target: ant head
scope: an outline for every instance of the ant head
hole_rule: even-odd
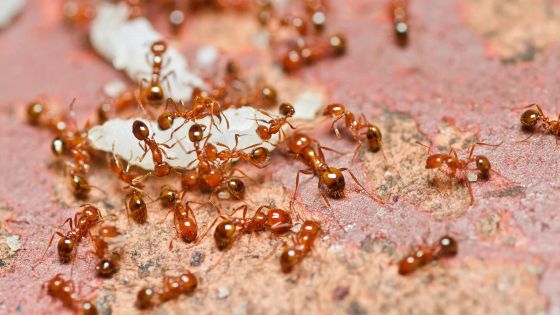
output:
[[[292,104],[288,103],[282,103],[279,107],[279,111],[281,115],[288,117],[292,117],[295,113],[295,110]]]
[[[475,157],[476,165],[477,169],[483,174],[487,175],[489,172],[491,168],[491,165],[489,160],[487,157],[480,155],[479,155]]]
[[[535,127],[538,122],[542,117],[542,116],[539,111],[538,111],[534,109],[529,109],[524,112],[523,113],[520,118],[520,121],[523,127],[527,128],[531,128]]]
[[[136,304],[136,306],[140,309],[147,309],[153,307],[158,295],[153,289],[148,287],[145,287],[140,289],[137,295]]]
[[[90,222],[95,222],[101,219],[101,214],[99,209],[94,206],[87,204],[82,206],[83,208],[82,213],[85,218]]]
[[[321,177],[321,186],[328,196],[332,198],[339,198],[343,197],[345,185],[345,181],[344,177],[342,173],[339,169],[333,167],[329,167],[326,171],[322,172]]]
[[[268,140],[270,140],[272,135],[271,134],[269,131],[269,128],[264,125],[258,125],[256,129],[256,133],[259,137],[261,139],[265,141]]]
[[[163,54],[167,50],[167,46],[166,42],[162,40],[159,40],[152,43],[151,48],[152,53],[155,55],[159,55]]]
[[[245,191],[245,184],[240,179],[235,178],[228,180],[227,185],[227,187],[228,191],[233,198],[238,200],[243,199]]]
[[[201,183],[203,187],[206,186],[209,188],[213,188],[219,186],[223,179],[223,172],[219,169],[215,167],[210,167],[205,173],[201,175]]]
[[[336,104],[331,104],[326,107],[323,113],[323,115],[327,116],[332,115],[339,116],[344,114],[345,110],[345,106],[342,104],[334,103]]]
[[[213,144],[207,143],[204,147],[204,156],[209,160],[215,160],[217,156],[218,152],[217,148]]]
[[[178,191],[170,187],[163,187],[160,193],[160,197],[159,198],[161,201],[162,206],[169,208],[174,206],[178,199]]]
[[[428,169],[433,169],[440,168],[449,158],[450,157],[446,154],[441,154],[437,153],[439,154],[434,154],[429,156],[426,161],[426,165],[425,168]]]
[[[137,120],[133,122],[132,131],[134,135],[138,140],[142,141],[146,140],[149,136],[149,130],[146,124],[139,120]]]
[[[301,232],[307,235],[317,235],[321,229],[319,223],[312,221],[307,220],[303,222],[303,223],[300,230]]]
[[[198,281],[195,275],[190,272],[191,271],[186,271],[180,276],[180,280],[182,292],[187,293],[194,291],[198,285]]]
[[[269,159],[271,154],[269,150],[263,147],[256,147],[251,153],[251,161],[258,166],[264,165]]]
[[[163,89],[161,85],[157,83],[156,84],[150,83],[147,88],[145,92],[145,97],[148,102],[153,103],[158,103],[163,102],[164,98],[164,94]]]
[[[200,124],[194,124],[190,127],[189,131],[188,136],[189,134],[189,140],[194,143],[194,142],[198,142],[202,141],[203,137],[204,129],[205,131],[205,126],[204,126]]]
[[[173,115],[168,111],[164,111],[159,115],[158,120],[158,126],[160,130],[165,130],[169,129],[173,125],[174,119]]]

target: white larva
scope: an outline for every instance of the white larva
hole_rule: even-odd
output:
[[[188,132],[193,123],[188,122],[171,137],[172,132],[185,121],[181,118],[175,119],[172,128],[164,131],[159,129],[156,121],[151,121],[140,118],[127,120],[113,119],[108,121],[102,125],[92,127],[88,133],[88,137],[94,149],[110,153],[114,150],[116,155],[133,165],[148,170],[153,170],[154,166],[150,151],[140,162],[140,158],[144,153],[132,132],[132,125],[135,120],[142,120],[150,128],[150,138],[153,133],[156,142],[171,145],[178,143],[170,149],[164,148],[170,159],[164,159],[174,168],[185,169],[191,162],[196,160],[193,143],[188,139]],[[257,123],[255,119],[271,120],[267,116],[251,107],[243,107],[236,109],[226,109],[223,114],[229,122],[229,130],[223,117],[221,122],[214,116],[214,120],[218,128],[212,125],[209,117],[197,120],[197,123],[207,126],[204,135],[212,134],[208,142],[216,145],[220,142],[232,149],[235,145],[235,135],[240,134],[237,150],[258,144],[272,151],[278,139],[278,134],[274,135],[268,142],[263,142],[256,133]],[[198,163],[194,162],[190,168],[196,167]],[[224,147],[218,147],[219,151]],[[251,153],[247,149],[245,153]]]

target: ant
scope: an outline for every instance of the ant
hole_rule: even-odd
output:
[[[290,48],[281,58],[281,63],[282,67],[285,72],[293,72],[300,69],[305,65],[309,65],[321,59],[331,56],[338,57],[344,55],[346,52],[346,39],[344,35],[340,34],[336,34],[329,36],[326,40],[322,40],[308,45],[305,40],[295,47]]]
[[[165,151],[160,148],[160,145],[170,149],[179,142],[172,145],[160,144],[155,141],[155,133],[149,138],[149,130],[146,124],[143,121],[137,120],[133,122],[132,131],[136,139],[145,144],[143,145],[139,143],[140,146],[144,152],[139,161],[142,161],[145,157],[149,150],[152,155],[152,159],[154,163],[154,174],[159,177],[167,176],[172,170],[171,166],[165,161],[163,161],[163,157],[170,159]]]
[[[57,274],[46,283],[47,293],[52,297],[61,301],[65,306],[74,310],[78,310],[78,304],[81,303],[80,309],[82,315],[94,315],[98,314],[95,304],[89,301],[83,300],[80,299],[77,292],[75,292],[75,286],[73,280],[66,280],[60,275],[62,274]],[[43,284],[43,288],[46,286]]]
[[[234,210],[230,215],[223,215],[217,206],[216,209],[219,215],[210,226],[209,229],[216,223],[218,219],[223,219],[216,227],[214,234],[214,239],[219,250],[224,250],[230,247],[233,242],[239,238],[244,233],[250,234],[254,232],[260,232],[268,229],[274,234],[279,235],[288,232],[292,227],[292,220],[290,216],[286,211],[268,206],[260,206],[251,218],[247,218],[248,205],[242,205]],[[233,217],[233,215],[242,209],[243,213],[242,218]],[[263,209],[268,209],[267,213],[263,213]]]
[[[198,95],[193,97],[192,104],[192,108],[188,110],[184,108],[184,104],[181,101],[182,109],[177,106],[177,103],[170,98],[168,98],[164,111],[158,116],[158,127],[162,130],[166,130],[172,127],[175,119],[180,117],[184,119],[184,122],[171,133],[171,138],[174,133],[180,129],[190,121],[194,122],[199,119],[202,119],[210,115],[211,125],[212,125],[219,129],[218,125],[214,122],[214,116],[216,116],[221,124],[222,116],[225,120],[228,129],[229,127],[229,121],[225,115],[221,111],[221,106],[219,102],[209,97],[208,97]],[[172,102],[176,110],[172,111],[168,111],[167,109]]]
[[[81,211],[75,213],[74,218],[68,217],[63,223],[60,228],[69,222],[70,230],[65,235],[58,231],[54,232],[42,257],[43,258],[50,247],[55,236],[56,235],[61,236],[57,246],[59,258],[62,263],[66,263],[72,260],[76,256],[77,252],[76,247],[83,237],[85,237],[91,228],[103,220],[100,210],[94,206],[89,204],[85,204],[81,206]],[[42,258],[38,261],[42,261]]]
[[[125,168],[122,164],[121,160],[116,156],[113,144],[113,153],[112,157],[109,161],[110,167],[113,173],[118,176],[120,180],[127,184],[130,191],[125,198],[125,208],[127,212],[127,217],[131,216],[136,223],[141,224],[145,223],[147,220],[147,207],[143,197],[143,189],[144,185],[141,181],[149,174],[143,175],[139,175],[130,171],[130,163]]]
[[[194,292],[198,285],[198,281],[195,275],[188,271],[186,271],[179,276],[163,276],[163,289],[158,289],[147,287],[140,289],[137,295],[136,306],[140,309],[148,309],[167,301],[178,298],[182,294],[188,295]]]
[[[539,122],[543,122],[537,127],[556,136],[557,137],[556,141],[558,142],[558,138],[560,135],[560,113],[556,121],[551,119],[544,114],[542,110],[538,104],[531,104],[526,107],[535,107],[526,110],[521,116],[520,120],[523,127],[529,130],[533,130]]]
[[[153,56],[151,62],[150,61],[148,55],[146,55],[147,60],[152,66],[151,80],[150,80],[146,90],[143,92],[141,86],[141,93],[146,101],[153,106],[157,106],[163,103],[164,99],[164,93],[162,85],[161,87],[161,82],[166,81],[169,77],[175,75],[174,71],[169,72],[162,77],[161,73],[163,66],[163,55],[167,50],[167,46],[166,42],[162,40],[159,40],[152,43],[150,49]],[[142,82],[148,80],[142,79]]]
[[[257,144],[251,145],[242,149],[237,149],[238,144],[239,134],[235,134],[235,144],[233,149],[231,149],[226,145],[222,143],[218,143],[215,145],[225,148],[225,149],[221,151],[217,151],[217,149],[210,144],[205,145],[204,152],[206,157],[212,159],[218,159],[222,161],[226,161],[234,159],[241,159],[247,161],[257,167],[262,168],[266,166],[270,158],[271,154],[268,149]],[[249,149],[253,149],[250,154],[244,152]]]
[[[287,120],[295,114],[295,110],[292,104],[286,103],[282,103],[279,108],[279,112],[284,117],[273,118],[270,114],[262,110],[258,111],[271,119],[267,121],[262,119],[254,119],[258,122],[263,122],[269,125],[267,126],[263,125],[259,125],[256,129],[256,133],[263,141],[267,141],[271,139],[272,135],[276,134],[280,132],[279,142],[281,142],[282,135],[284,135],[284,132],[281,128],[286,124],[295,130],[295,127]]]
[[[292,246],[285,246],[280,257],[280,263],[282,272],[287,273],[291,272],[297,264],[299,264],[308,254],[312,249],[316,239],[321,230],[319,223],[306,220],[303,223],[299,232],[295,235]]]
[[[308,168],[297,172],[295,189],[293,198],[290,204],[292,204],[296,197],[299,184],[299,178],[300,174],[311,175],[317,176],[318,180],[318,188],[326,204],[330,206],[327,196],[334,199],[338,199],[344,197],[345,181],[342,171],[347,171],[358,186],[373,200],[381,204],[385,203],[381,200],[371,195],[359,181],[352,171],[347,168],[340,168],[332,167],[327,164],[323,153],[323,149],[332,150],[322,146],[315,140],[304,134],[297,133],[288,139],[288,147],[291,153],[295,155],[297,159],[304,163]],[[311,146],[316,142],[317,150]]]
[[[419,248],[399,261],[399,266],[398,273],[401,275],[407,275],[428,264],[438,259],[454,257],[458,252],[458,244],[456,240],[450,236],[447,235],[440,238],[440,240],[434,245],[423,248]]]
[[[124,234],[119,229],[114,226],[103,226],[98,230],[98,234],[92,237],[95,255],[99,258],[99,260],[96,266],[96,270],[99,275],[103,277],[110,277],[118,271],[120,258],[120,254],[112,252],[109,253],[110,248],[108,247],[118,244],[122,240],[121,236]]]
[[[397,45],[403,47],[407,46],[408,42],[409,26],[408,5],[407,0],[392,0],[390,7],[390,13],[393,23],[395,39]]]
[[[359,144],[354,153],[353,160],[355,159],[362,144],[361,136],[365,135],[370,149],[373,152],[377,152],[382,149],[382,135],[378,127],[369,123],[362,113],[356,121],[355,114],[347,110],[343,104],[332,104],[327,106],[323,113],[324,116],[331,116],[333,120],[331,127],[334,131],[337,137],[341,137],[339,129],[336,124],[340,119],[344,118],[344,125],[350,132],[354,140],[358,142]],[[366,130],[365,133],[361,133],[362,128]]]
[[[180,198],[177,198],[173,203],[174,205],[172,210],[170,210],[161,222],[162,223],[166,220],[169,213],[173,213],[173,224],[178,236],[180,236],[185,242],[190,243],[197,241],[198,227],[196,217],[193,210],[190,206],[190,204],[201,204],[193,201],[186,202],[184,206],[180,202]],[[172,242],[170,241],[169,247],[172,248]]]
[[[460,159],[455,149],[453,147],[449,153],[438,153],[432,154],[432,147],[426,145],[417,141],[417,143],[427,148],[429,156],[426,160],[426,169],[438,169],[450,178],[455,178],[463,181],[467,186],[471,200],[471,206],[474,202],[474,196],[470,181],[465,176],[468,171],[478,171],[483,178],[489,178],[491,171],[501,176],[499,173],[491,169],[491,164],[489,160],[486,156],[480,155],[473,156],[475,147],[479,145],[497,147],[501,145],[501,143],[496,145],[484,143],[476,143],[471,146],[469,156],[465,159]],[[469,166],[473,163],[475,164],[474,169]],[[444,168],[445,165],[448,168]]]

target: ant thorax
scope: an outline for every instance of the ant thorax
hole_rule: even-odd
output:
[[[183,169],[190,164],[189,169],[198,166],[197,157],[193,143],[188,137],[188,131],[194,123],[190,121],[185,123],[183,118],[175,119],[172,127],[166,130],[160,130],[156,121],[151,121],[139,118],[126,120],[118,119],[109,120],[102,125],[91,128],[87,135],[94,149],[114,154],[132,165],[148,170],[154,170],[154,164],[151,152],[147,152],[146,156],[140,160],[144,153],[143,149],[139,144],[139,140],[135,138],[132,132],[132,126],[135,120],[143,121],[149,128],[149,137],[153,137],[156,142],[173,148],[161,147],[169,157],[163,160],[173,167]],[[257,123],[256,119],[271,119],[252,107],[242,107],[237,109],[228,109],[223,112],[223,116],[221,120],[215,117],[207,117],[197,120],[196,123],[205,126],[203,142],[207,141],[214,145],[223,144],[234,150],[237,135],[242,135],[238,137],[237,151],[257,144],[271,151],[275,148],[278,138],[278,134],[273,135],[269,141],[263,142],[256,134]],[[251,153],[252,149],[248,149],[245,153]],[[182,125],[181,129],[176,129]]]

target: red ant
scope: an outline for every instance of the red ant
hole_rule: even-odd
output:
[[[183,103],[181,102],[183,108],[179,108],[176,103],[170,98],[168,98],[164,111],[158,116],[158,127],[162,130],[166,130],[172,127],[175,119],[181,117],[185,121],[172,132],[171,136],[190,121],[194,122],[199,119],[202,119],[210,115],[211,125],[218,127],[214,121],[214,116],[216,116],[221,123],[222,116],[225,120],[228,129],[229,127],[229,122],[226,116],[220,111],[220,103],[213,99],[208,97],[198,96],[194,96],[192,102],[192,108],[189,110],[185,109]],[[170,112],[167,109],[170,103],[173,103],[175,110]]]
[[[399,267],[398,271],[400,275],[407,275],[432,262],[439,259],[453,257],[458,253],[458,244],[456,240],[450,236],[442,236],[437,244],[424,248],[425,249],[419,248],[399,261]]]
[[[81,314],[88,315],[94,315],[98,314],[95,304],[89,301],[82,300],[75,291],[75,286],[73,280],[66,280],[59,274],[57,274],[46,283],[47,293],[52,297],[61,301],[65,306],[74,310],[78,310],[78,303],[82,303],[79,307]],[[45,285],[43,283],[43,288]]]
[[[61,236],[57,246],[58,255],[61,262],[66,263],[72,260],[77,254],[76,248],[81,239],[87,235],[92,227],[103,220],[100,210],[94,206],[89,204],[85,204],[81,206],[82,210],[78,212],[76,212],[73,219],[68,217],[60,227],[64,226],[68,222],[70,226],[70,231],[65,235],[58,231],[53,234],[42,257],[44,257],[47,251],[50,247],[55,236],[56,235]],[[41,258],[39,262],[43,259]]]
[[[141,93],[146,101],[151,105],[156,106],[161,104],[164,100],[164,93],[162,85],[161,87],[161,82],[166,81],[169,77],[175,75],[174,71],[169,72],[162,77],[161,73],[163,66],[163,55],[167,50],[167,46],[166,42],[162,40],[153,42],[150,49],[153,56],[151,61],[152,69],[151,79],[145,91],[143,91],[141,87]],[[148,63],[151,63],[147,54],[146,57],[148,59]],[[142,79],[142,82],[148,80]]]
[[[281,59],[281,63],[282,67],[285,72],[293,72],[300,69],[305,65],[309,65],[321,59],[331,56],[337,57],[345,54],[346,50],[346,39],[344,35],[340,34],[336,34],[329,36],[326,40],[322,40],[315,43],[309,44],[304,43],[290,49],[285,53]]]
[[[196,217],[193,210],[190,206],[190,204],[200,204],[193,201],[189,201],[183,206],[180,202],[180,197],[173,202],[174,205],[172,210],[170,210],[161,222],[163,223],[166,219],[169,213],[173,213],[173,224],[178,236],[180,236],[185,242],[190,243],[197,241],[198,227]],[[172,248],[172,242],[170,241],[169,247]]]
[[[129,170],[130,164],[125,167],[123,166],[121,161],[114,152],[114,145],[113,147],[113,155],[109,162],[112,172],[119,177],[120,180],[127,184],[130,191],[125,198],[125,208],[127,212],[127,217],[131,216],[136,223],[141,224],[145,223],[147,220],[147,207],[143,197],[143,189],[144,185],[141,181],[149,174],[143,175],[139,175],[134,173]]]
[[[99,275],[103,277],[109,277],[116,273],[119,268],[120,254],[110,251],[110,245],[114,246],[120,243],[123,234],[119,229],[114,226],[103,226],[98,230],[98,234],[91,237],[94,245],[94,253],[99,259],[99,260],[96,266],[96,270]]]
[[[170,300],[179,298],[178,297],[182,294],[188,295],[194,292],[198,285],[198,279],[190,271],[186,271],[179,276],[163,276],[163,289],[157,289],[146,287],[140,289],[137,295],[136,306],[140,309],[148,309]]]
[[[251,218],[247,218],[248,205],[242,205],[234,210],[230,215],[223,215],[217,206],[216,209],[219,215],[210,226],[209,229],[216,223],[218,219],[223,219],[216,227],[214,234],[214,239],[219,250],[223,250],[229,248],[233,242],[239,238],[244,233],[250,234],[250,233],[263,231],[267,229],[277,235],[287,233],[292,227],[292,220],[290,216],[286,211],[268,206],[260,206]],[[242,209],[243,213],[242,218],[233,217],[233,215]],[[267,213],[263,213],[263,209],[269,209]]]
[[[390,7],[390,15],[392,19],[393,23],[395,38],[397,45],[403,47],[407,46],[408,42],[409,27],[408,4],[408,0],[392,0]]]
[[[321,229],[319,223],[312,221],[304,221],[300,230],[295,237],[291,246],[285,246],[280,257],[280,261],[281,269],[284,273],[288,273],[292,271],[296,265],[300,263],[308,254],[312,249],[315,241]]]
[[[326,204],[330,206],[327,196],[334,199],[342,198],[344,194],[345,184],[345,180],[342,172],[347,171],[351,176],[355,183],[373,200],[381,204],[385,203],[381,200],[371,195],[359,181],[352,171],[347,168],[338,168],[332,167],[327,164],[322,150],[327,148],[323,147],[315,140],[306,135],[297,133],[288,139],[288,147],[291,153],[295,155],[297,159],[304,163],[309,168],[305,170],[298,170],[296,178],[296,184],[292,204],[295,199],[299,185],[299,175],[301,174],[318,176],[318,188]],[[316,151],[312,146],[313,142],[318,146]]]
[[[528,109],[521,115],[520,120],[523,127],[527,129],[532,130],[536,127],[539,122],[543,122],[537,127],[556,136],[556,140],[558,143],[558,138],[560,135],[560,113],[556,121],[551,119],[544,114],[542,110],[538,104],[531,104],[526,107],[534,107],[537,109]]]
[[[267,141],[271,139],[272,135],[276,134],[280,132],[280,134],[278,142],[281,142],[282,136],[284,132],[281,128],[286,124],[295,130],[295,127],[287,120],[295,114],[295,109],[291,104],[287,103],[280,104],[279,110],[283,117],[276,118],[272,118],[266,111],[260,110],[258,111],[271,119],[267,121],[262,119],[254,119],[258,122],[263,122],[269,125],[267,126],[263,125],[259,125],[256,129],[257,134],[263,141]]]
[[[365,135],[370,149],[373,152],[377,152],[382,149],[382,135],[378,127],[368,122],[364,115],[360,114],[358,119],[356,119],[354,113],[347,110],[343,104],[332,104],[327,106],[323,113],[324,116],[330,116],[334,119],[331,127],[334,131],[337,137],[340,138],[340,132],[336,124],[340,119],[344,118],[344,125],[350,132],[354,140],[360,143],[356,149],[352,160],[354,160],[362,144],[361,136]],[[360,133],[364,128],[366,133]]]
[[[488,178],[491,171],[501,176],[499,173],[491,169],[491,165],[489,160],[486,156],[480,155],[473,156],[474,150],[477,145],[497,147],[501,145],[501,143],[496,145],[484,143],[476,143],[471,146],[469,156],[465,159],[460,159],[455,149],[453,147],[449,153],[438,153],[432,154],[432,148],[417,141],[417,143],[427,148],[429,155],[426,161],[426,169],[437,169],[444,173],[446,176],[464,181],[468,189],[471,200],[471,206],[474,202],[474,196],[470,181],[465,176],[468,171],[479,171],[483,178]],[[470,168],[470,164],[475,163],[475,168]],[[448,168],[444,168],[445,165]]]
[[[145,157],[149,150],[152,155],[152,159],[154,163],[154,174],[159,177],[167,176],[172,170],[171,166],[165,161],[163,161],[163,157],[170,159],[165,151],[160,148],[160,145],[170,149],[179,142],[172,145],[162,144],[156,142],[154,136],[156,135],[154,134],[149,138],[149,130],[146,124],[143,121],[137,120],[133,124],[132,131],[135,137],[140,141],[144,143],[143,147],[140,143],[140,146],[144,152],[144,153],[138,161],[142,161]]]

